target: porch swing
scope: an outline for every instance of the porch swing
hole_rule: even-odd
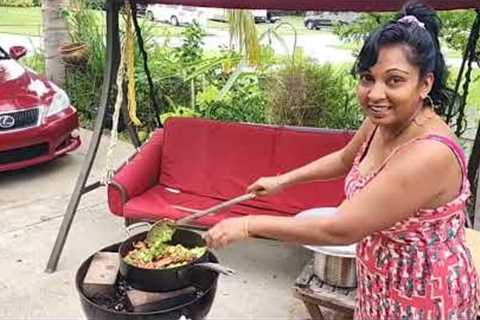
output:
[[[88,150],[65,214],[46,268],[46,273],[55,271],[82,195],[107,184],[109,208],[114,213],[128,218],[145,219],[157,219],[161,217],[177,218],[189,214],[176,208],[172,204],[180,204],[193,210],[207,207],[242,193],[248,181],[260,175],[277,173],[314,159],[340,148],[349,141],[353,132],[324,130],[313,128],[291,128],[220,122],[202,119],[174,119],[167,121],[164,128],[160,123],[157,97],[148,65],[148,57],[143,47],[143,41],[136,17],[136,4],[158,3],[210,7],[249,9],[348,11],[366,12],[373,11],[397,11],[405,1],[397,0],[379,2],[342,0],[317,1],[309,0],[290,1],[270,0],[205,0],[200,3],[195,0],[128,0],[131,10],[131,16],[137,38],[150,91],[151,110],[158,128],[142,146],[134,125],[130,120],[128,101],[117,99],[116,114],[121,112],[131,141],[138,151],[114,173],[110,174],[106,180],[86,185],[100,142],[111,93],[116,80],[120,87],[122,81],[116,78],[121,64],[119,33],[119,11],[124,5],[124,0],[106,0],[106,63],[100,104]],[[193,227],[204,227],[212,225],[225,217],[246,214],[270,214],[275,211],[285,215],[292,215],[303,209],[315,206],[330,206],[338,204],[343,196],[343,181],[335,181],[316,185],[327,195],[319,202],[317,189],[302,186],[291,194],[265,201],[252,200],[243,205],[214,217],[206,217]],[[437,1],[425,1],[437,10],[477,9],[477,18],[472,30],[469,43],[478,40],[478,30],[480,22],[480,5],[477,0],[461,0]],[[251,164],[251,157],[234,150],[239,148],[244,140],[254,143],[253,151],[262,154],[272,152],[268,162]],[[223,156],[230,152],[234,161],[244,163],[243,168],[235,168],[232,174],[232,167],[222,166]],[[468,60],[468,75],[474,56],[466,51],[459,78],[463,76],[464,66]],[[449,114],[462,126],[464,109],[460,108],[456,115],[451,108]],[[208,140],[224,137],[220,145],[208,145]],[[196,138],[200,143],[191,144],[188,151],[181,143],[190,142]],[[299,144],[306,144],[317,152],[300,150]],[[208,184],[216,175],[229,177],[215,181],[216,185]],[[209,163],[203,158],[193,163],[191,158],[205,156],[214,163]],[[274,157],[283,158],[284,166],[273,162]],[[480,148],[480,132],[474,145]],[[460,89],[458,80],[456,90]]]

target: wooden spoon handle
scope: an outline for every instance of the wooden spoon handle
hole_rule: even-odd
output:
[[[216,213],[221,210],[232,206],[241,202],[249,200],[255,198],[256,195],[253,193],[249,193],[229,200],[221,203],[208,209],[200,211],[191,215],[185,217],[178,220],[174,223],[178,225],[185,224],[190,221],[211,214]]]

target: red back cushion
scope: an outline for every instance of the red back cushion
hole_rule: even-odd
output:
[[[351,132],[337,132],[308,128],[277,127],[217,121],[195,118],[171,118],[166,122],[160,179],[161,184],[181,191],[224,200],[246,193],[246,187],[260,177],[279,174],[298,167],[343,147],[352,136]],[[249,203],[256,206],[275,209],[280,214],[293,214],[299,211],[313,207],[337,205],[344,197],[342,180],[294,186],[275,196],[261,198]]]

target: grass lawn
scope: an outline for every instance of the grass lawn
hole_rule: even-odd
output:
[[[41,10],[39,7],[35,8],[22,8],[4,7],[0,7],[0,33],[5,33],[25,35],[34,36],[40,36],[42,31],[41,28]]]

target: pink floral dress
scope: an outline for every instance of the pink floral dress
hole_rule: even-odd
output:
[[[395,149],[379,168],[367,176],[363,176],[359,170],[359,163],[367,151],[371,138],[366,141],[357,155],[353,166],[346,179],[346,190],[347,198],[351,198],[375,177],[393,155],[400,149],[421,139],[435,140],[448,146],[456,156],[461,166],[464,178],[461,191],[457,197],[443,206],[433,209],[421,209],[408,219],[397,223],[389,229],[374,233],[361,241],[357,247],[357,273],[358,283],[355,316],[357,320],[475,320],[480,300],[480,287],[469,249],[465,245],[464,229],[466,201],[470,194],[466,171],[465,157],[462,150],[456,143],[445,137],[434,135],[430,135],[426,137],[415,139]]]

